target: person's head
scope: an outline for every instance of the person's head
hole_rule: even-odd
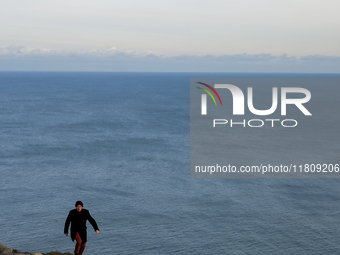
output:
[[[82,209],[83,207],[83,205],[82,201],[77,201],[75,205],[76,208],[79,213]]]

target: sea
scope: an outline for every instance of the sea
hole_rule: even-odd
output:
[[[46,253],[52,251],[73,252],[75,243],[64,235],[64,223],[69,211],[73,209],[76,201],[81,200],[99,226],[100,231],[97,235],[91,225],[87,222],[88,240],[84,254],[92,255],[113,254],[252,254],[299,254],[340,254],[340,179],[329,178],[273,179],[204,179],[190,178],[190,99],[189,90],[190,78],[209,77],[340,77],[334,74],[205,73],[43,72],[0,72],[0,243],[24,252],[37,252]]]

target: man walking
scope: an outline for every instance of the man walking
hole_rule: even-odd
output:
[[[73,242],[76,238],[76,242],[74,254],[77,255],[82,255],[86,245],[87,239],[86,223],[87,219],[90,222],[94,229],[97,234],[99,233],[99,229],[96,222],[91,216],[88,210],[84,209],[83,208],[83,204],[81,201],[77,201],[75,205],[76,209],[71,210],[69,213],[65,222],[64,233],[67,237],[68,235],[68,231],[70,223],[71,223],[71,238]]]

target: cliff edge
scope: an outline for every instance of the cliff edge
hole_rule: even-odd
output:
[[[62,253],[58,251],[54,251],[47,253],[40,253],[22,252],[18,251],[18,250],[7,247],[1,244],[0,245],[0,254],[13,255],[73,255],[73,253]]]

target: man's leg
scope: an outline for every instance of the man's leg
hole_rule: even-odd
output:
[[[82,244],[79,251],[79,255],[82,255],[86,245],[86,243],[82,243]]]
[[[82,244],[82,241],[78,232],[77,232],[75,237],[76,241],[75,249],[74,253],[77,255],[81,254],[80,253],[81,248]]]

